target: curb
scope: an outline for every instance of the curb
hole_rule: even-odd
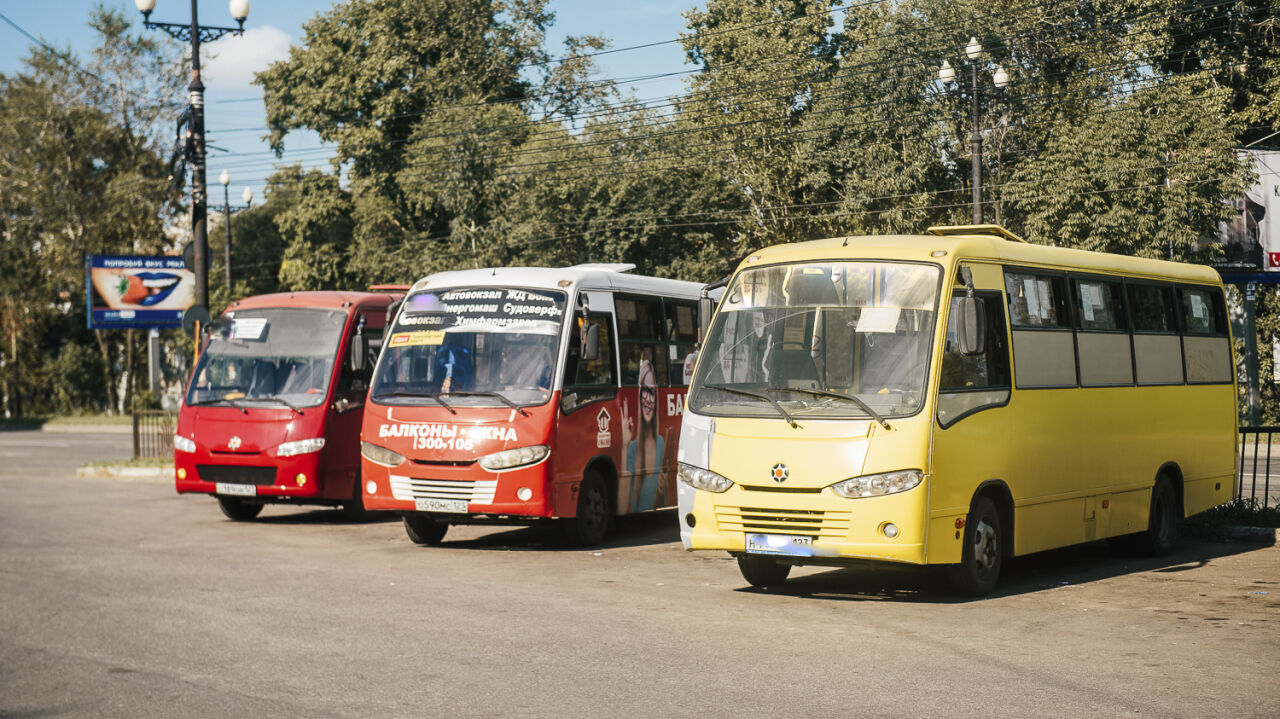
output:
[[[172,476],[172,467],[134,467],[113,465],[79,467],[76,471],[76,478],[103,478],[127,481],[162,483],[169,481]]]
[[[1180,524],[1178,534],[1182,537],[1200,539],[1219,542],[1257,544],[1268,546],[1280,545],[1280,529],[1256,527],[1206,524]]]
[[[132,425],[116,425],[112,424],[92,425],[46,424],[39,427],[39,431],[49,433],[72,433],[103,434],[132,434]]]

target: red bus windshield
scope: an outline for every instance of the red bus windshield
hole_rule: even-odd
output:
[[[389,331],[369,396],[379,404],[429,405],[444,402],[445,406],[542,405],[550,399],[555,361],[565,312],[566,297],[564,292],[507,288],[467,288],[418,293],[409,297],[393,328]]]
[[[232,322],[226,331],[214,334],[200,359],[186,396],[187,405],[272,403],[295,407],[315,407],[325,402],[340,339],[347,317],[344,311],[294,308],[241,309],[225,316]]]

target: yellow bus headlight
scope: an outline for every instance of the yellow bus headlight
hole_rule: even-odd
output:
[[[726,492],[734,483],[729,479],[709,470],[699,468],[683,463],[678,463],[678,476],[680,480],[692,487],[716,493]]]
[[[831,485],[831,489],[839,496],[847,498],[857,498],[887,495],[907,491],[919,485],[924,479],[924,473],[915,469],[854,477]]]

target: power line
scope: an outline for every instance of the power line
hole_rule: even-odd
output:
[[[535,126],[547,124],[548,120],[540,119],[502,125],[457,131],[415,138],[417,140],[441,137],[451,137],[485,133],[499,130],[518,129],[528,126]],[[1152,12],[1097,28],[1093,28],[1094,31],[1151,18],[1165,16],[1155,12]],[[356,149],[363,148],[371,148],[408,142],[411,138],[404,138],[377,142],[360,143],[356,145]],[[691,92],[686,97],[672,98],[665,104],[673,108],[692,102],[689,98],[695,95]],[[830,82],[839,77],[858,74],[855,68],[851,69],[847,68],[830,77],[819,82]],[[715,92],[715,96],[725,96],[731,94],[737,88],[731,86],[727,88],[718,88],[708,91],[708,95]],[[766,80],[762,83],[750,83],[745,86],[757,85],[766,86],[784,84],[788,78]],[[328,147],[306,149],[300,152],[325,154],[334,151]],[[889,69],[895,69],[894,66],[871,66],[869,62],[867,72],[883,72]],[[1230,0],[1203,3],[1198,7],[1205,9],[1225,4],[1229,4]],[[1189,22],[1184,24],[1196,25],[1202,31],[1214,29],[1201,27],[1198,23]],[[477,104],[460,104],[452,107],[466,107],[477,106]],[[611,113],[613,109],[605,109],[600,114],[606,115]],[[908,63],[903,63],[895,67],[902,69],[908,67]],[[290,153],[291,157],[299,158],[303,155],[299,153]],[[617,122],[622,123],[630,121],[628,117]],[[418,115],[422,113],[408,113],[403,116]],[[899,33],[890,33],[881,37],[885,37]],[[1083,46],[1085,42],[1081,41],[1077,46]],[[1039,7],[1033,4],[1030,8]],[[1177,27],[1181,24],[1176,24],[1172,27]],[[337,150],[342,151],[341,145]],[[914,66],[919,67],[917,62]]]
[[[784,139],[794,142],[806,136],[875,125],[882,125],[933,116],[935,111],[927,109],[867,121],[757,136],[747,139],[754,142]],[[667,149],[665,153],[649,153],[641,162],[648,162],[675,157],[687,161],[692,158],[714,153],[717,147],[737,144],[742,138],[722,137],[708,141],[683,144]],[[596,156],[581,158],[515,163],[501,168],[497,177],[503,179],[515,178],[539,168],[549,171],[599,164]],[[708,128],[685,128],[653,133],[640,137],[639,142],[682,135],[699,136],[741,127],[772,122],[768,120],[749,120],[715,125]],[[609,146],[617,141],[610,139],[599,139],[572,145],[562,145],[481,157],[480,160],[516,159],[557,150],[582,150],[597,146]],[[897,101],[889,100],[828,108],[815,111],[814,115],[835,114],[856,110],[893,107]],[[1192,77],[1157,83],[1151,86],[1135,88],[1124,94],[1111,96],[1112,101],[1157,87],[1165,89],[1198,84],[1199,78]],[[1054,99],[1095,92],[1099,87],[1087,87],[1063,92],[1026,96],[1031,100],[1042,103],[1050,108]],[[405,168],[423,169],[444,166],[440,161],[420,161],[406,164]],[[1115,111],[1131,111],[1137,108],[1112,108],[1073,115],[1078,118]],[[438,176],[434,172],[425,171],[401,176],[401,180]],[[1127,80],[1104,86],[1113,90],[1130,84]],[[690,156],[689,151],[700,149],[704,151]],[[607,174],[617,174],[619,170],[611,169]]]
[[[518,129],[523,126],[540,124],[537,120],[526,123],[514,123],[493,127],[481,128],[474,130],[469,129],[418,138],[414,140],[454,137],[483,133],[497,129]],[[507,153],[508,156],[517,156],[525,152],[540,154],[579,147],[579,143],[568,142],[560,144],[522,151],[518,150]],[[868,63],[850,69],[842,70],[822,82],[829,85],[842,77],[859,75],[872,64]],[[317,153],[326,154],[332,151],[330,147],[318,147],[289,154],[291,159],[302,159],[303,153],[312,154]],[[1126,67],[1124,63],[1107,67],[1094,67],[1084,71],[1090,73],[1099,73],[1104,70],[1118,71]],[[629,112],[617,120],[603,125],[605,126],[626,124],[634,121],[634,112]],[[691,128],[687,132],[718,130],[718,126]],[[524,138],[524,144],[533,148],[532,141],[544,133],[537,133],[531,137]],[[910,65],[904,63],[896,67],[900,69],[921,69],[918,63]],[[238,165],[232,164],[227,167],[252,167],[256,162]],[[717,92],[726,95],[732,92],[735,88],[731,87]],[[672,106],[688,102],[683,98],[671,102]],[[244,153],[243,156],[261,156],[267,153]],[[703,114],[713,114],[714,110],[701,113],[693,114],[693,118]],[[1142,60],[1132,62],[1134,68],[1141,66]],[[407,140],[395,140],[384,144],[400,143]],[[878,72],[880,68],[870,67],[869,72]],[[367,143],[366,146],[376,146],[385,143]],[[692,114],[686,112],[681,116],[687,118]],[[1029,81],[1034,82],[1036,78],[1030,76]],[[1201,31],[1214,29],[1201,27]],[[768,81],[759,85],[764,85],[775,81]],[[599,130],[601,126],[597,125],[593,129]],[[658,116],[657,120],[662,120],[664,116]],[[412,164],[425,164],[420,161]],[[785,78],[777,82],[786,82]]]
[[[100,76],[82,67],[73,59],[63,52],[51,46],[42,40],[34,36],[7,16],[0,12],[0,19],[47,52],[51,56],[72,70],[95,80],[104,87],[110,87],[109,83]],[[133,96],[137,100],[149,103],[153,100],[126,88],[120,87],[116,89],[124,94]],[[183,106],[179,103],[161,103],[161,106],[173,108]]]

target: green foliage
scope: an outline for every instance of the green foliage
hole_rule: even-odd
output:
[[[807,169],[803,180],[824,203],[814,214],[824,217],[824,235],[913,232],[947,215],[941,204],[952,200],[951,194],[938,195],[937,189],[952,186],[951,169],[946,162],[947,136],[938,116],[949,116],[953,109],[939,97],[927,93],[940,60],[931,51],[939,43],[924,17],[913,9],[879,5],[852,7],[845,15],[843,31],[835,38],[840,49],[838,65],[827,85],[818,93],[803,126]]]
[[[334,175],[316,170],[303,171],[299,165],[278,169],[268,180],[268,212],[274,213],[273,220],[285,247],[281,261],[279,278],[282,286],[290,290],[340,289],[349,286],[351,278],[347,271],[347,246],[352,230],[350,193],[343,189]]]
[[[829,32],[834,0],[790,0],[764,4],[745,0],[710,0],[705,9],[686,12],[690,32],[682,37],[688,59],[703,70],[689,79],[689,92],[678,105],[683,120],[698,131],[689,136],[688,153],[699,162],[720,164],[719,172],[740,193],[747,210],[735,228],[740,239],[750,247],[819,237],[824,233],[799,206],[815,200],[804,180],[809,159],[801,128],[836,66],[837,44]],[[732,32],[727,29],[750,25],[751,32]]]
[[[1097,111],[1055,133],[1036,157],[1020,164],[1011,174],[1012,185],[1004,194],[1008,214],[1019,219],[1028,240],[1148,257],[1212,262],[1220,246],[1203,242],[1216,234],[1218,223],[1231,219],[1235,209],[1224,200],[1243,192],[1247,169],[1233,151],[1235,123],[1202,84],[1193,79],[1138,92],[1117,103],[1101,103]]]
[[[104,386],[103,360],[101,354],[94,348],[85,344],[75,343],[65,343],[59,347],[56,359],[46,364],[46,373],[52,387],[51,409],[57,414],[69,414],[86,410],[99,411],[104,408],[106,394]]]
[[[129,343],[132,337],[73,334],[84,343],[78,351],[59,349],[67,335],[56,333],[83,304],[84,258],[87,253],[156,253],[165,247],[163,224],[177,210],[177,197],[170,189],[159,143],[158,125],[174,117],[170,94],[180,86],[177,57],[170,46],[162,46],[131,32],[122,12],[97,8],[89,20],[98,36],[92,73],[77,69],[80,61],[48,46],[33,48],[25,73],[0,78],[0,250],[0,336],[0,381],[6,412],[15,417],[77,402],[119,410],[124,402],[115,391],[121,377],[131,378],[138,370]],[[101,380],[85,383],[85,389],[35,383],[32,379],[51,376],[51,369],[80,372],[89,365],[84,355],[93,340],[99,347]],[[95,388],[104,394],[91,401],[86,393]]]
[[[751,250],[768,244],[858,233],[898,233],[970,221],[974,131],[980,136],[984,215],[1034,242],[1208,263],[1223,257],[1217,228],[1251,177],[1235,149],[1273,134],[1280,111],[1280,0],[1133,0],[1030,4],[1022,0],[906,0],[873,4],[838,0],[709,0],[688,11],[682,43],[692,70],[685,93],[663,106],[630,98],[597,77],[591,55],[609,46],[599,36],[570,37],[554,58],[544,42],[553,18],[544,0],[349,0],[316,15],[287,59],[260,73],[272,146],[281,154],[292,130],[311,129],[336,150],[328,169],[276,168],[261,204],[231,219],[233,285],[219,281],[224,230],[215,214],[211,311],[247,294],[411,282],[430,272],[479,266],[632,262],[642,274],[716,280]],[[55,402],[126,406],[113,392],[137,371],[141,345],[133,334],[92,335],[76,327],[84,252],[159,252],[178,208],[162,159],[164,135],[185,81],[171,47],[135,35],[121,13],[100,10],[91,20],[101,39],[93,55],[94,79],[70,69],[57,51],[35,49],[26,72],[0,81],[0,341],[0,378],[10,413],[52,408]],[[1280,300],[1267,293],[1259,302],[1259,336],[1280,338]],[[97,390],[39,390],[16,378],[48,378],[60,373],[80,378]],[[1265,416],[1276,422],[1280,395],[1265,383]],[[971,35],[986,47],[975,65],[962,50]],[[936,74],[944,59],[956,70],[956,84],[943,85]],[[992,85],[997,64],[1010,76],[1006,89]]]
[[[1236,498],[1224,504],[1193,516],[1194,520],[1211,525],[1280,528],[1280,506],[1274,505],[1264,506],[1256,497]]]

